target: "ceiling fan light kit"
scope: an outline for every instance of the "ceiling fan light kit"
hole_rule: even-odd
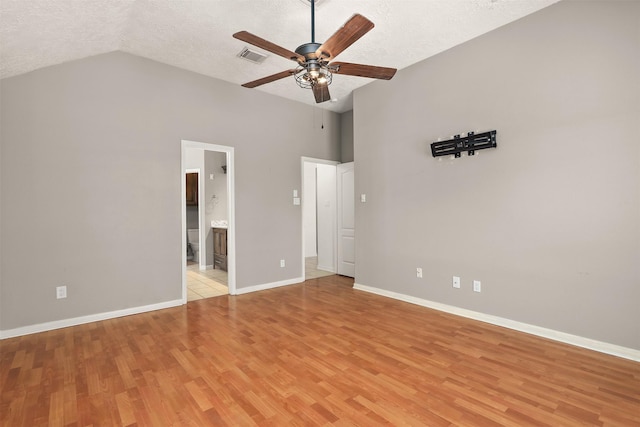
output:
[[[294,52],[245,31],[236,32],[233,37],[290,60],[298,62],[298,66],[294,69],[284,71],[243,84],[243,87],[252,88],[293,75],[299,87],[312,90],[317,104],[332,100],[328,88],[332,81],[334,74],[342,74],[363,77],[389,80],[394,76],[397,70],[393,68],[330,61],[351,45],[374,27],[373,23],[359,13],[354,15],[326,41],[322,44],[315,42],[315,0],[310,0],[311,10],[311,42],[300,45]]]

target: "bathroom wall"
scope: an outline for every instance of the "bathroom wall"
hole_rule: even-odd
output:
[[[198,215],[198,206],[197,206],[190,205],[186,206],[186,228],[189,229],[197,229],[199,228]]]
[[[199,175],[205,174],[205,166],[204,151],[200,149],[188,148],[185,153],[184,163],[185,171],[190,170],[198,170],[200,171]],[[201,225],[199,219],[199,205],[186,205],[186,229],[200,229]],[[204,180],[204,176],[198,176],[199,186]],[[198,259],[194,259],[195,263],[200,261]],[[199,192],[201,192],[203,188],[199,188]]]
[[[205,157],[205,165],[207,172],[206,178],[207,192],[208,197],[206,201],[206,215],[211,219],[207,222],[210,224],[211,220],[222,221],[228,221],[228,212],[227,175],[223,170],[222,166],[226,164],[226,153],[220,152],[206,152]],[[213,173],[213,179],[210,177]]]
[[[205,241],[201,248],[206,253],[206,266],[213,266],[213,233],[211,227],[212,221],[228,221],[228,201],[227,176],[221,167],[226,164],[226,153],[210,151],[204,151],[205,174],[204,178],[205,184],[205,196],[204,200],[205,214],[204,228],[205,232]]]

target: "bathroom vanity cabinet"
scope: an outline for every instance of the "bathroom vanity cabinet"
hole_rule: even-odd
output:
[[[213,232],[213,249],[214,259],[213,268],[215,269],[217,268],[227,272],[227,228],[212,228]]]

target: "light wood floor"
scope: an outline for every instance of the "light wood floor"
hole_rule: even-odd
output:
[[[199,300],[174,308],[0,341],[0,424],[4,426],[87,425],[189,426],[314,425],[507,426],[640,425],[640,363],[601,354],[351,289],[353,280],[331,275],[290,286],[232,297],[226,296]]]

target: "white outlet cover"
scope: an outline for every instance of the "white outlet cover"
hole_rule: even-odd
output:
[[[416,270],[416,274],[417,278],[421,278],[423,277],[423,273],[422,268],[417,268]]]
[[[460,277],[456,276],[453,276],[452,282],[452,286],[455,288],[459,288],[461,287],[460,282]]]

